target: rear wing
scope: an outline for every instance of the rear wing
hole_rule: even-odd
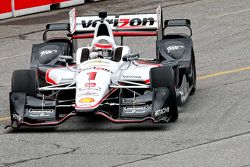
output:
[[[111,26],[112,31],[114,36],[118,36],[122,37],[127,36],[157,36],[157,39],[162,39],[164,35],[164,30],[168,27],[175,27],[184,26],[189,28],[190,32],[190,36],[192,36],[191,22],[187,19],[179,19],[165,20],[163,23],[162,9],[160,5],[156,10],[156,13],[146,14],[133,14],[111,15],[106,17],[105,19]],[[70,23],[60,23],[48,24],[44,33],[43,36],[44,41],[48,40],[47,39],[47,32],[52,31],[68,31],[68,37],[73,39],[84,38],[94,38],[94,33],[95,27],[101,19],[100,17],[96,16],[77,17],[76,10],[72,9],[69,13],[69,17]]]
[[[156,11],[156,13],[146,14],[134,14],[110,15],[105,18],[105,22],[106,20],[110,25],[114,36],[157,36],[157,33],[159,30],[162,31],[162,17],[161,6],[159,6]],[[95,16],[77,17],[76,11],[77,10],[73,9],[69,12],[70,24],[70,31],[73,39],[74,38],[92,38],[95,28],[96,24],[102,19],[98,16]]]

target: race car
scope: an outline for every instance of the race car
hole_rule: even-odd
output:
[[[25,70],[17,70],[13,72],[12,79],[10,97],[10,106],[11,124],[5,127],[18,128],[22,126],[49,126],[58,125],[73,116],[84,116],[97,115],[102,116],[114,123],[138,123],[150,120],[155,123],[160,122],[173,122],[177,120],[178,116],[178,105],[183,105],[187,100],[188,96],[194,94],[196,87],[196,76],[195,59],[193,47],[193,43],[191,37],[192,33],[190,20],[186,19],[181,19],[165,20],[163,23],[161,7],[158,7],[155,14],[117,15],[113,15],[107,16],[107,12],[100,12],[98,16],[76,17],[76,12],[74,8],[70,13],[70,24],[63,23],[47,24],[43,37],[44,42],[40,44],[34,44],[32,50],[30,66],[32,68]],[[129,46],[123,45],[123,37],[127,36],[156,36],[156,55],[151,59],[144,59],[143,56],[132,52]],[[164,32],[169,27],[187,27],[191,34],[176,33],[172,34]],[[82,47],[77,48],[76,39],[92,38],[92,42],[90,46]],[[68,35],[65,37],[48,38],[47,33],[51,32],[66,31]],[[121,43],[119,46],[115,40],[115,36],[121,37]]]

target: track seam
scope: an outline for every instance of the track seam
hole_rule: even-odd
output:
[[[0,58],[0,61],[8,60],[14,58],[23,57],[31,54],[27,53],[24,53],[26,54],[15,55],[17,56],[6,57]]]
[[[226,137],[218,139],[217,139],[207,142],[199,144],[185,148],[181,149],[178,149],[174,151],[164,153],[149,157],[147,157],[133,161],[125,163],[112,166],[113,167],[118,167],[126,165],[136,163],[134,162],[139,162],[144,160],[148,160],[153,158],[158,157],[165,155],[167,155],[178,152],[183,151],[194,148],[206,145],[213,143],[214,143],[225,140],[230,139],[244,135],[250,134],[250,131],[242,133],[234,135],[233,135]]]
[[[33,31],[22,34],[13,35],[0,38],[0,40],[5,39],[17,37],[22,36],[33,34],[45,31],[45,29],[41,29],[39,30]]]
[[[250,164],[246,164],[248,165],[239,166],[242,167],[250,167]]]
[[[80,147],[76,147],[78,148],[69,148],[72,150],[64,152],[55,154],[52,154],[40,157],[28,159],[18,161],[10,163],[1,163],[5,166],[2,167],[6,167],[15,166],[15,165],[24,163],[35,160],[39,160],[45,158],[49,158],[54,156],[63,155],[72,154],[77,151]]]

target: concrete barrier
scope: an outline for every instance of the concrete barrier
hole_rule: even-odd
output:
[[[55,8],[63,8],[76,5],[84,4],[86,1],[84,0],[0,0],[0,20],[3,19],[25,15],[30,14],[46,11],[48,11]],[[87,0],[88,3],[89,1]]]
[[[46,11],[49,11],[52,4],[52,0],[11,0],[15,3],[12,3],[13,7],[13,15],[14,17],[19,16],[35,13]]]
[[[58,3],[58,8],[63,8],[76,5],[84,4],[85,2],[85,0],[69,0],[71,1],[59,0],[54,0],[54,2],[52,3],[56,4]],[[60,1],[59,4],[58,1],[59,1]]]
[[[9,18],[13,16],[12,11],[12,4],[11,0],[0,0],[0,19],[4,19]]]

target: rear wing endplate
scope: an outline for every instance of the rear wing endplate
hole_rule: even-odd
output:
[[[166,29],[168,27],[187,27],[190,31],[190,37],[192,36],[191,21],[188,19],[173,19],[169,20],[165,20],[164,23],[164,29]]]
[[[46,28],[43,34],[43,41],[47,41],[47,33],[51,31],[65,31],[70,32],[70,24],[66,23],[54,23],[52,24],[48,24],[47,23]]]

